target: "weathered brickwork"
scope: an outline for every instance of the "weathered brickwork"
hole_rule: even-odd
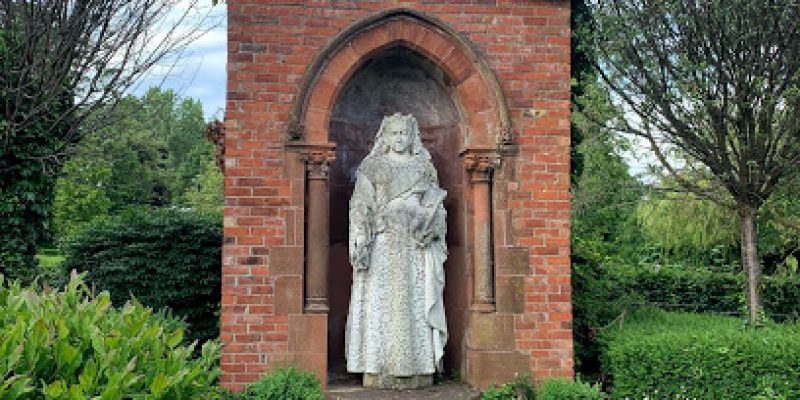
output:
[[[494,174],[491,198],[496,312],[470,314],[467,320],[463,374],[470,383],[480,387],[512,378],[514,372],[530,371],[536,379],[573,374],[569,237],[569,118],[570,62],[569,2],[564,0],[338,1],[333,0],[259,1],[228,0],[228,75],[225,150],[225,200],[221,340],[225,344],[221,362],[223,386],[238,389],[259,378],[268,367],[286,362],[298,364],[324,378],[327,366],[327,315],[304,312],[304,286],[306,174],[303,149],[287,150],[287,141],[294,129],[291,119],[307,69],[337,34],[363,19],[388,9],[405,8],[442,22],[470,42],[498,80],[511,123],[511,142]],[[457,87],[455,94],[465,110],[494,110],[488,90],[472,61],[438,30],[409,22],[382,25],[363,34],[333,58],[316,81],[302,127],[307,142],[327,143],[327,123],[336,95],[362,57],[395,38],[434,61]],[[480,112],[464,121],[475,132],[481,126],[498,125]],[[493,145],[502,128],[470,138],[479,146]],[[471,214],[476,205],[466,205]]]

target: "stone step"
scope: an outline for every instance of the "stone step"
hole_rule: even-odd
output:
[[[360,386],[350,385],[329,385],[325,395],[327,400],[401,400],[474,400],[480,398],[480,392],[471,388],[467,384],[447,383],[442,383],[430,387],[410,390],[396,390],[365,388]]]

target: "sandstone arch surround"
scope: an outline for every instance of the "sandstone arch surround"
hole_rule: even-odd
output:
[[[410,10],[401,9],[380,13],[356,23],[338,35],[327,48],[318,55],[307,71],[290,119],[289,138],[309,143],[328,143],[327,135],[331,110],[340,92],[353,73],[375,54],[393,46],[404,46],[427,57],[441,68],[456,91],[466,123],[464,135],[466,147],[494,148],[498,142],[507,143],[511,141],[509,115],[497,80],[485,61],[465,39],[439,21]]]

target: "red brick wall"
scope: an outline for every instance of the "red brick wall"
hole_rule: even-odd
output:
[[[473,43],[497,77],[509,108],[517,154],[506,159],[495,185],[495,219],[506,222],[494,225],[498,313],[488,316],[479,314],[470,322],[471,340],[466,344],[481,351],[468,352],[466,377],[476,386],[507,378],[492,365],[509,363],[508,354],[518,355],[515,362],[525,364],[536,378],[572,375],[571,299],[569,249],[569,1],[484,0],[418,1],[242,1],[228,0],[229,47],[226,119],[224,248],[221,328],[223,384],[234,389],[258,378],[268,366],[287,361],[311,366],[319,374],[324,374],[326,345],[324,333],[324,316],[302,314],[303,202],[302,171],[297,168],[296,154],[285,152],[287,126],[302,76],[313,59],[336,34],[358,20],[382,10],[399,7],[412,9],[443,21]],[[513,344],[498,341],[512,338]]]

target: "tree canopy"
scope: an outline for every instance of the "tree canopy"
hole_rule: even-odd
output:
[[[735,211],[739,217],[742,262],[747,278],[746,291],[751,322],[758,316],[761,267],[758,259],[755,225],[757,214],[778,188],[795,174],[800,163],[800,4],[784,1],[712,0],[697,1],[597,0],[592,3],[592,19],[583,26],[580,34],[591,38],[590,46],[597,56],[595,69],[622,113],[609,125],[622,132],[645,138],[662,164],[684,188]],[[712,184],[701,185],[686,176],[707,176]],[[690,174],[686,170],[696,166],[700,168]]]

